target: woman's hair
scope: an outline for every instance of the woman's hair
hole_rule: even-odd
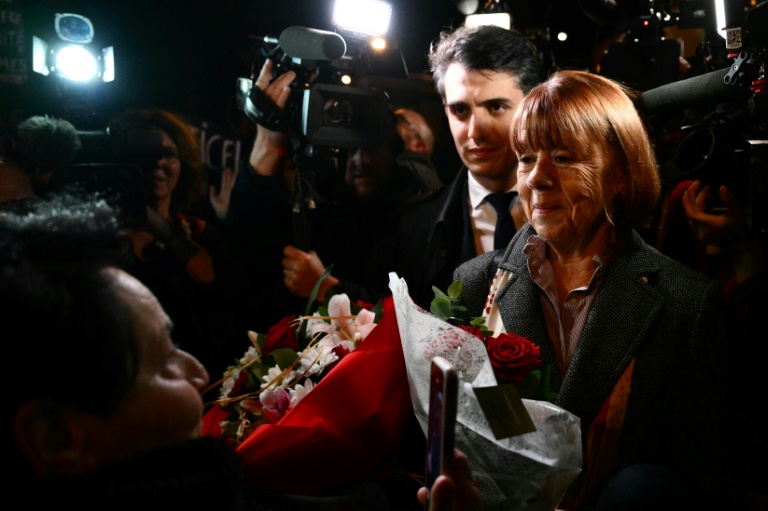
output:
[[[130,312],[117,295],[113,274],[107,268],[123,266],[129,245],[121,232],[117,213],[105,200],[97,199],[85,202],[79,197],[63,195],[35,202],[27,213],[0,212],[0,317],[3,326],[4,362],[4,388],[13,390],[6,394],[12,402],[3,409],[12,417],[17,407],[27,401],[41,400],[83,411],[107,415],[116,409],[135,382],[139,356]]]
[[[444,31],[440,33],[438,40],[431,45],[428,57],[436,88],[442,99],[445,100],[445,75],[449,66],[455,62],[468,70],[480,72],[489,71],[512,74],[518,86],[525,94],[545,77],[543,67],[537,48],[527,37],[519,32],[491,25],[482,25],[475,27],[462,26],[452,31]]]
[[[205,169],[200,156],[200,147],[198,139],[186,124],[178,117],[170,112],[159,109],[137,109],[125,111],[111,120],[110,125],[120,126],[121,128],[146,130],[151,129],[164,131],[177,146],[181,170],[178,183],[173,193],[171,201],[171,209],[175,211],[183,211],[188,212],[190,208],[195,207],[204,195]]]
[[[549,79],[533,89],[523,100],[512,122],[510,134],[512,148],[517,152],[560,147],[575,151],[585,161],[583,178],[586,194],[603,203],[608,220],[615,224],[617,216],[623,214],[632,227],[645,227],[660,196],[660,178],[655,154],[644,125],[633,102],[636,92],[610,79],[589,72],[568,70],[555,73]],[[613,171],[618,168],[626,173],[626,187],[623,191],[623,202],[612,195],[612,186],[624,176]],[[614,210],[618,204],[623,204],[622,212]],[[592,170],[595,180],[588,179]]]

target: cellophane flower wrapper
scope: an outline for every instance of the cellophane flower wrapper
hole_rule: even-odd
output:
[[[374,475],[393,450],[402,443],[402,433],[407,416],[411,413],[408,384],[392,298],[382,300],[383,317],[358,348],[344,357],[315,387],[311,392],[275,424],[262,424],[236,448],[244,463],[246,484],[259,489],[298,495],[308,495],[349,485]],[[220,421],[227,415],[215,404],[203,417],[203,434],[215,437],[221,436]]]
[[[447,359],[456,367],[459,375],[459,388],[457,408],[456,446],[467,455],[482,496],[484,509],[543,511],[554,510],[581,469],[582,462],[581,429],[579,419],[567,411],[548,402],[523,399],[523,402],[536,427],[537,431],[496,441],[472,388],[498,385],[484,345],[477,337],[436,317],[413,302],[408,294],[407,283],[391,272],[390,281],[397,317],[414,412],[426,436],[428,421],[430,372],[431,359],[438,355]]]

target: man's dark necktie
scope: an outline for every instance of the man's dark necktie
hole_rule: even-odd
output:
[[[511,202],[518,193],[512,191],[510,192],[500,192],[491,194],[487,196],[488,202],[493,206],[497,213],[497,221],[494,234],[494,249],[505,249],[514,235],[516,230],[510,211],[510,206]]]

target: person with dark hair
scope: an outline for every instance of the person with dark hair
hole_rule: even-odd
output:
[[[173,323],[151,291],[123,268],[130,262],[131,242],[125,235],[118,210],[104,198],[59,194],[31,203],[27,212],[0,211],[0,313],[6,341],[4,387],[14,389],[2,410],[5,418],[5,475],[9,498],[22,498],[29,509],[74,508],[81,510],[122,510],[174,508],[276,511],[289,508],[265,505],[258,494],[243,484],[242,461],[232,446],[219,439],[201,435],[204,404],[200,395],[210,378],[199,360],[173,343]],[[430,510],[435,511],[454,509],[454,500],[466,511],[479,509],[479,494],[463,454],[456,451],[454,471],[439,478]],[[416,491],[411,495],[416,508]]]
[[[33,203],[27,213],[0,212],[0,314],[5,330],[7,371],[2,372],[6,388],[16,388],[3,408],[6,419],[7,486],[32,509],[75,506],[79,509],[134,509],[144,506],[202,506],[230,510],[238,500],[241,481],[239,460],[230,447],[201,435],[203,405],[200,392],[208,383],[208,374],[192,355],[175,347],[171,338],[172,323],[150,291],[123,269],[131,249],[115,210],[103,199],[83,201],[82,197],[57,196]]]
[[[585,467],[559,506],[564,509],[723,509],[728,488],[725,470],[728,411],[726,390],[729,369],[719,286],[714,280],[662,254],[644,242],[637,230],[646,226],[660,194],[660,178],[652,145],[631,98],[636,93],[600,75],[579,71],[559,71],[528,93],[513,118],[509,139],[519,161],[517,169],[518,190],[527,221],[498,259],[492,252],[467,261],[456,270],[453,278],[464,283],[460,301],[469,317],[483,316],[495,336],[507,331],[528,338],[541,348],[542,362],[553,367],[550,382],[557,395],[555,404],[580,417]]]
[[[72,164],[83,146],[74,125],[67,120],[45,115],[35,115],[21,121],[16,128],[16,137],[18,141],[18,161],[30,178],[36,196],[44,196],[48,193],[54,170]]]
[[[127,231],[133,243],[134,262],[129,271],[150,288],[174,322],[174,334],[177,342],[203,362],[207,369],[215,373],[225,369],[237,352],[228,353],[221,334],[227,325],[212,319],[215,309],[226,306],[221,301],[227,296],[217,291],[226,289],[220,268],[226,268],[228,263],[216,228],[198,212],[208,202],[204,183],[204,167],[200,157],[199,142],[186,124],[173,113],[159,109],[133,109],[122,112],[109,121],[110,130],[138,140],[149,139],[150,134],[158,137],[158,144],[147,142],[146,156],[135,160],[142,176],[146,214],[146,219],[129,223]]]
[[[444,290],[450,285],[453,271],[459,264],[475,256],[505,245],[512,233],[523,224],[524,219],[515,196],[516,182],[515,170],[516,156],[509,146],[509,123],[524,95],[544,78],[543,66],[537,49],[522,33],[493,26],[463,27],[443,32],[430,49],[429,60],[436,88],[443,102],[455,145],[463,165],[451,184],[403,207],[398,239],[396,267],[398,275],[406,280],[412,299],[427,310],[434,296],[432,285]],[[499,221],[507,227],[497,229]]]
[[[398,133],[395,114],[388,110],[383,119],[383,139],[377,146],[342,149],[333,160],[307,159],[293,153],[295,149],[288,146],[291,140],[284,132],[269,129],[259,125],[250,155],[239,171],[231,199],[230,214],[225,223],[240,238],[251,238],[241,247],[254,247],[244,258],[257,257],[262,263],[253,266],[257,285],[263,286],[272,279],[274,293],[283,299],[267,304],[288,303],[284,310],[296,309],[308,296],[327,266],[333,265],[332,271],[321,284],[317,298],[322,303],[331,289],[371,303],[388,294],[388,273],[392,267],[392,248],[399,207],[413,196],[435,190],[438,186],[437,174],[427,159],[411,160]],[[260,89],[280,108],[286,107],[295,73],[291,70],[273,78],[274,63],[267,58],[254,85]],[[306,212],[308,223],[294,224],[297,209]],[[301,183],[304,202],[297,203],[297,183]],[[283,277],[275,281],[275,261]],[[287,313],[282,312],[271,316],[275,321]]]

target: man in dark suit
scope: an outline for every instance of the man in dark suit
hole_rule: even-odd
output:
[[[512,192],[516,189],[516,156],[509,146],[509,125],[513,114],[524,95],[544,78],[543,67],[537,50],[523,34],[494,26],[483,26],[473,28],[461,27],[451,32],[443,32],[431,49],[429,57],[436,88],[442,99],[454,141],[463,165],[451,184],[406,205],[402,212],[397,252],[397,272],[408,284],[410,294],[416,303],[427,309],[434,296],[432,285],[444,290],[451,284],[453,270],[461,263],[473,257],[506,245],[515,229],[508,218],[499,217],[488,198],[488,194]],[[514,216],[518,228],[525,221],[514,201],[500,206],[502,213]],[[498,218],[510,224],[505,235],[493,240]]]

